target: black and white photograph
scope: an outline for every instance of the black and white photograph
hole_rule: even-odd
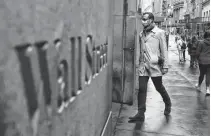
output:
[[[0,0],[0,110],[0,136],[210,136],[210,0]]]

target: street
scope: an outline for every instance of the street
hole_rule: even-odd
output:
[[[128,117],[136,114],[137,110],[137,98],[136,100],[137,89],[134,96],[134,102],[133,106],[123,105],[118,104],[114,102],[112,107],[113,115],[112,119],[113,125],[113,136],[209,136],[210,112],[210,97],[205,95],[206,91],[205,88],[205,84],[203,81],[201,91],[197,91],[195,88],[195,84],[197,83],[199,71],[198,68],[189,68],[190,61],[188,54],[186,50],[186,62],[183,64],[179,64],[179,59],[178,54],[174,40],[174,36],[170,34],[169,43],[170,44],[169,51],[169,72],[163,76],[163,83],[171,98],[172,104],[172,111],[170,117],[163,116],[164,104],[160,95],[155,89],[153,84],[151,80],[149,81],[147,97],[147,104],[145,116],[145,121],[142,123],[138,122],[134,123],[128,123]]]

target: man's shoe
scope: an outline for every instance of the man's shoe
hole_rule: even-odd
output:
[[[138,112],[135,116],[131,117],[128,118],[132,121],[144,121],[145,119],[145,115],[142,113]]]
[[[171,106],[165,106],[164,115],[168,116],[169,114],[170,116],[171,110]]]

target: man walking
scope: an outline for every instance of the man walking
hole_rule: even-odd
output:
[[[144,28],[143,32],[141,32],[139,36],[140,46],[137,48],[140,48],[140,53],[138,53],[139,57],[139,62],[137,66],[138,67],[139,81],[139,90],[137,98],[138,98],[138,113],[134,116],[128,118],[132,121],[144,121],[145,117],[144,112],[145,114],[146,108],[147,84],[150,76],[156,89],[160,94],[162,97],[165,104],[164,116],[165,115],[169,115],[171,111],[171,101],[169,96],[163,85],[162,80],[162,75],[167,73],[168,71],[168,66],[167,62],[168,56],[166,43],[165,32],[157,27],[154,23],[154,15],[150,12],[145,12],[142,17],[142,23]]]

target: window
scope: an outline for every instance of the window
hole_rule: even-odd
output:
[[[79,59],[78,66],[78,88],[76,89],[81,90],[82,90],[82,82],[81,84],[82,80],[81,77],[82,79],[82,37],[79,36],[78,39],[78,61]]]
[[[200,29],[198,28],[200,28],[200,24],[197,24],[197,31],[198,33]]]

